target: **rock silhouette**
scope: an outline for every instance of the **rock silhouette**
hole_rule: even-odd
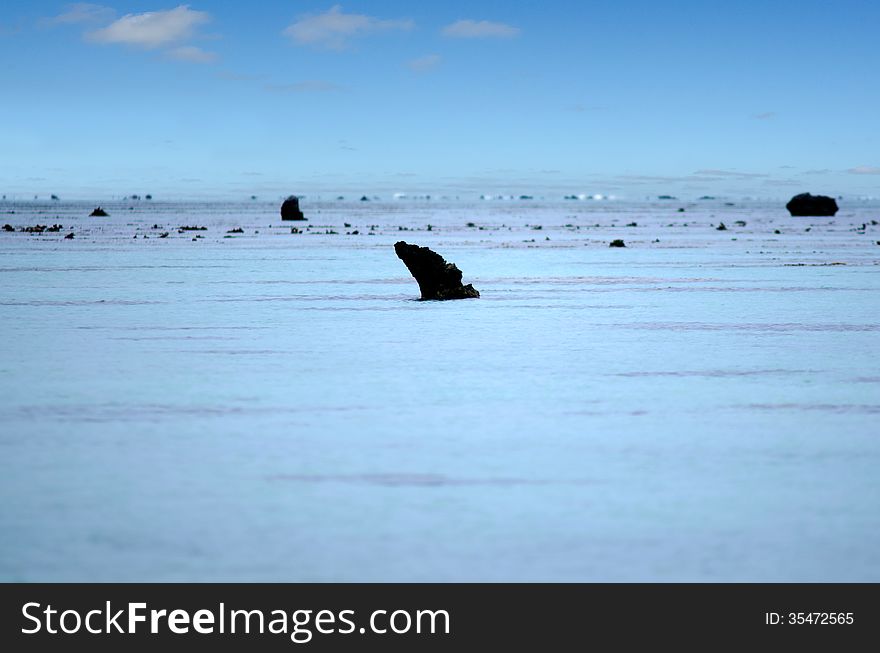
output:
[[[281,210],[281,217],[283,221],[298,220],[306,220],[299,206],[299,199],[295,196],[291,195],[282,203]]]
[[[609,245],[609,247],[616,248],[624,248],[626,247],[625,242],[621,239],[616,239],[612,241],[611,241]]]
[[[465,286],[461,284],[462,273],[455,264],[449,263],[441,256],[428,248],[410,244],[400,240],[394,246],[397,256],[402,260],[418,283],[421,293],[421,300],[445,300],[475,298],[480,297],[480,293],[470,284]]]
[[[838,206],[834,198],[820,195],[812,195],[808,192],[794,196],[786,205],[786,209],[790,212],[791,216],[801,217],[806,216],[834,216],[838,210]]]
[[[107,217],[110,215],[101,207],[97,207],[90,213],[89,217]]]

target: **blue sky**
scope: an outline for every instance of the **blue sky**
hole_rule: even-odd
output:
[[[876,0],[728,2],[546,2],[456,1],[439,2],[267,0],[258,2],[209,1],[180,5],[160,0],[83,4],[6,0],[0,8],[0,58],[4,69],[0,107],[0,193],[95,198],[136,192],[168,197],[271,197],[288,193],[600,193],[639,198],[655,194],[784,197],[806,190],[831,194],[880,196],[880,51],[877,46],[880,5]]]

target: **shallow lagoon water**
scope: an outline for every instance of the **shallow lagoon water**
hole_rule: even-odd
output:
[[[2,220],[16,226],[62,223],[65,230],[50,234],[0,233],[0,391],[0,576],[3,580],[192,581],[880,581],[880,266],[880,206],[846,202],[835,218],[794,218],[770,204],[574,202],[305,202],[309,233],[295,234],[277,217],[277,204],[107,203],[109,219],[86,218],[93,203],[1,202]],[[480,300],[419,302],[417,286],[391,247],[399,239],[436,248],[483,293]],[[177,233],[180,225],[207,226],[207,231]],[[615,237],[627,241],[625,250],[606,246]]]

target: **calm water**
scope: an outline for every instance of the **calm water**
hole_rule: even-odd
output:
[[[880,206],[844,203],[836,218],[793,218],[770,204],[557,202],[405,203],[303,202],[312,233],[294,234],[277,217],[277,204],[105,203],[110,218],[86,218],[93,203],[0,202],[0,221],[18,226],[62,223],[60,234],[0,233],[0,580],[518,581],[735,581],[880,580],[880,228]],[[460,267],[483,296],[479,301],[418,302],[418,288],[391,248],[398,239],[433,247]],[[207,226],[207,231],[177,233],[181,225]],[[612,238],[624,238],[627,249],[609,249]]]

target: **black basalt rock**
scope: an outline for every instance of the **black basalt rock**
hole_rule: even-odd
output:
[[[421,293],[421,300],[443,300],[479,298],[480,294],[471,284],[465,285],[461,284],[462,273],[455,264],[447,262],[443,257],[426,247],[409,244],[403,241],[399,241],[394,246],[396,254],[402,260],[418,283]]]
[[[101,207],[97,207],[90,213],[89,217],[107,217],[110,215]]]
[[[301,220],[307,220],[299,207],[299,199],[295,196],[292,195],[286,198],[281,207],[281,217],[283,221]]]
[[[819,195],[812,195],[809,193],[803,193],[793,197],[786,205],[787,210],[790,212],[791,216],[799,217],[808,216],[834,216],[838,210],[838,206],[835,199],[831,197]]]

